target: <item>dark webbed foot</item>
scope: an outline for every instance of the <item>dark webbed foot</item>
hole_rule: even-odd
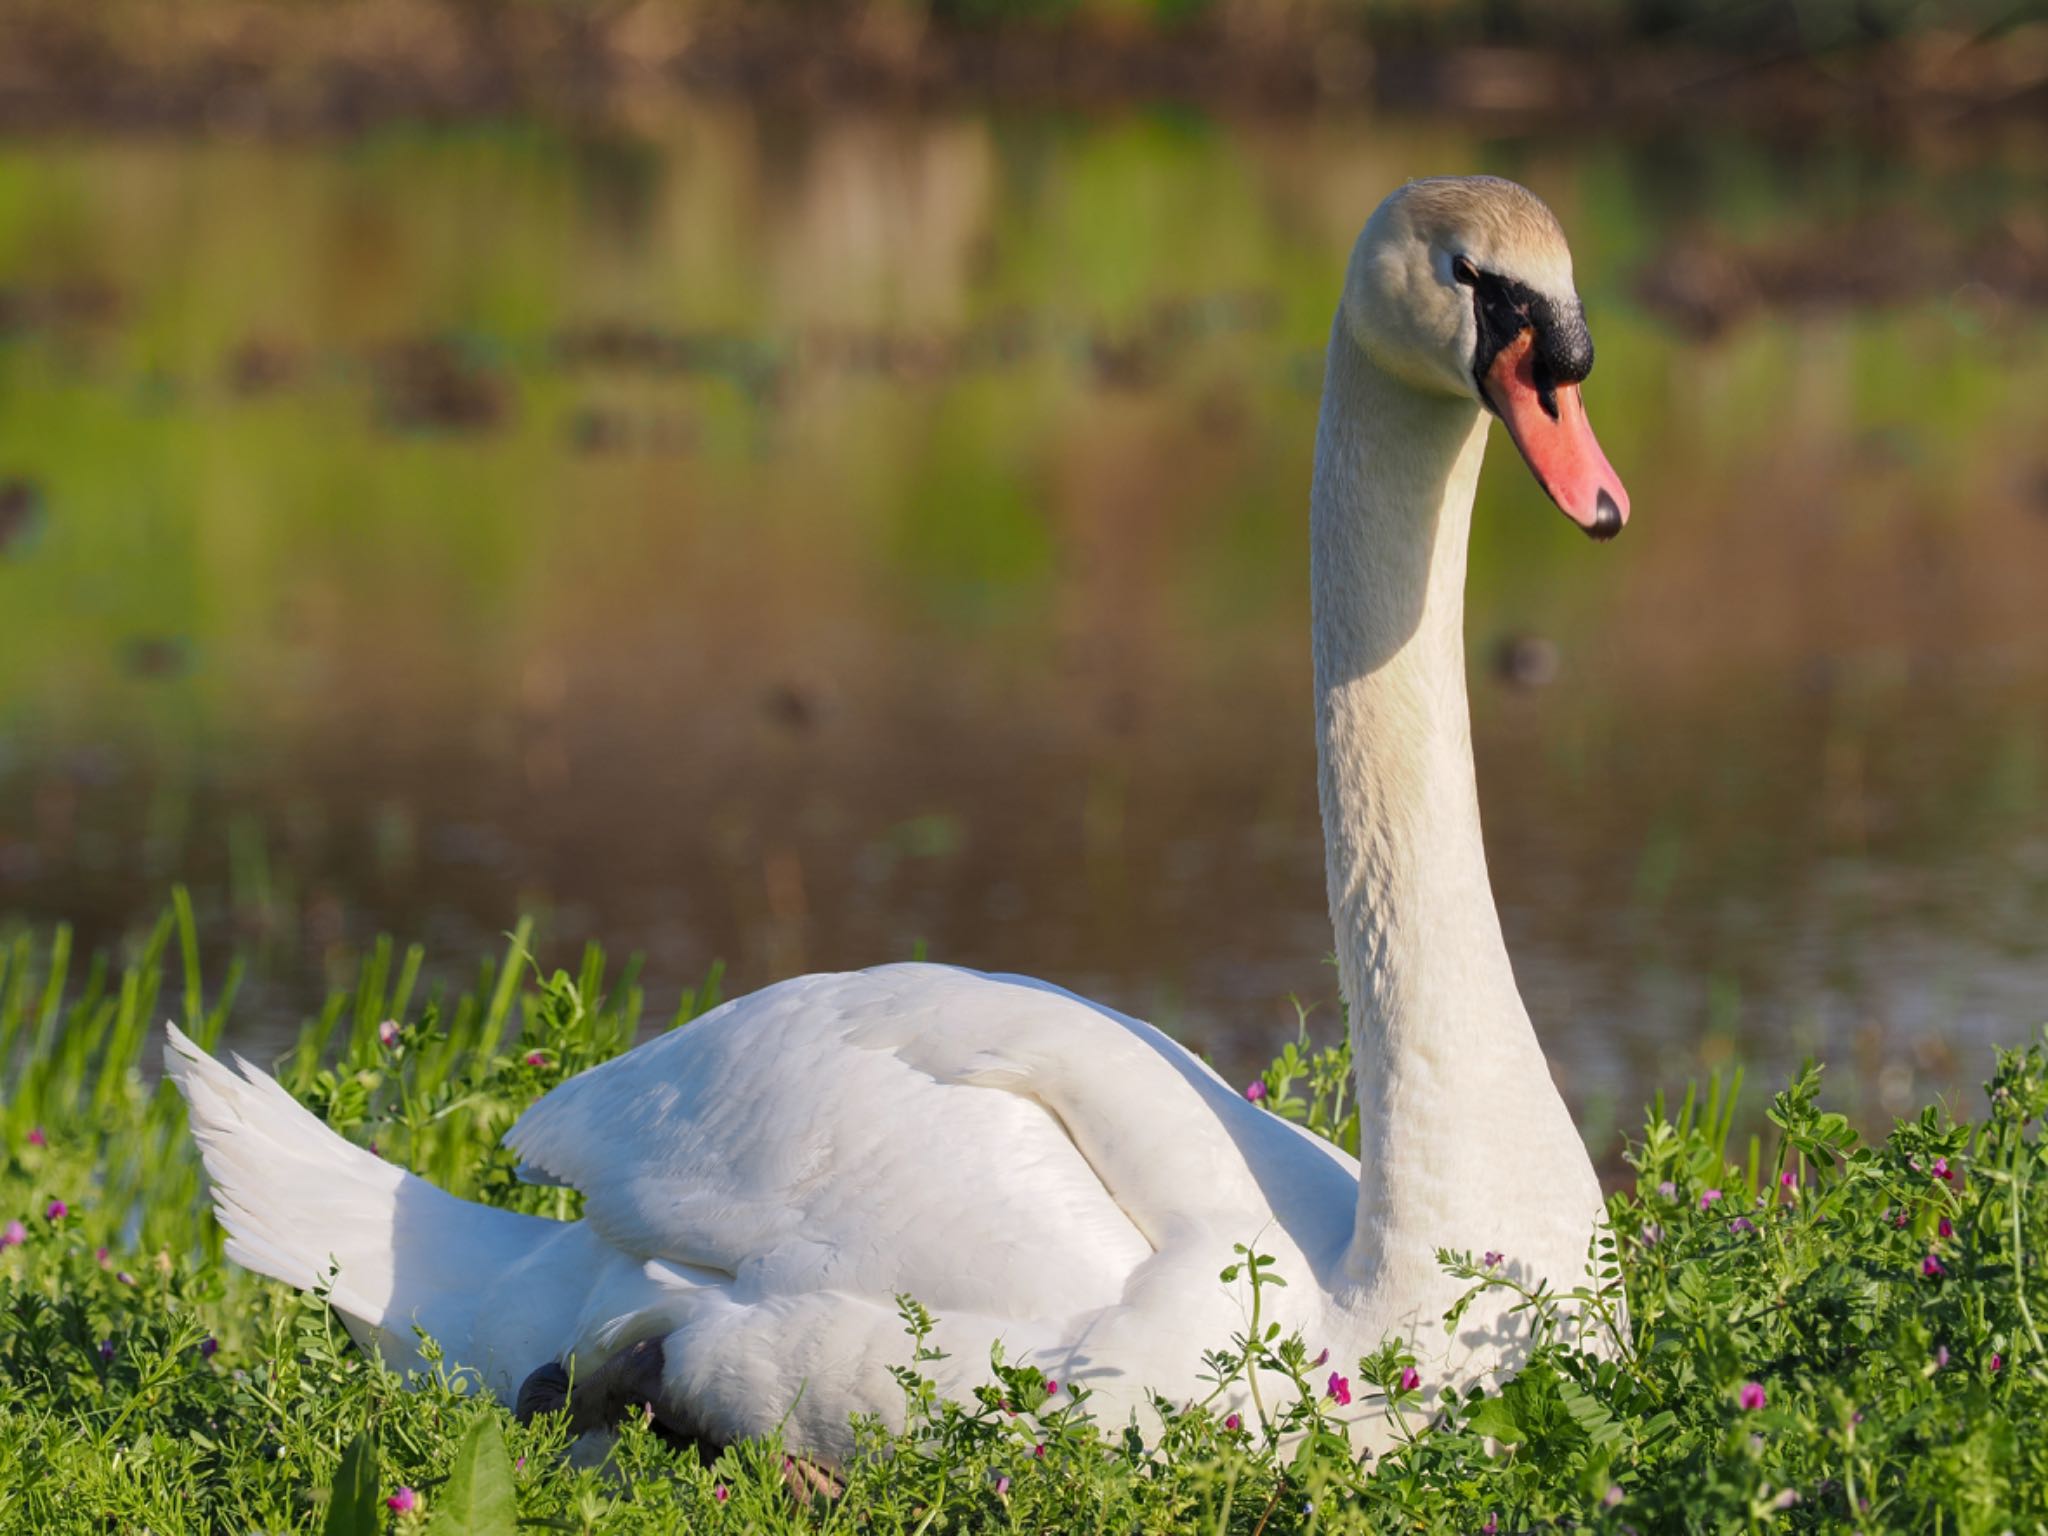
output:
[[[530,1424],[535,1417],[560,1410],[567,1405],[571,1382],[569,1372],[558,1362],[548,1362],[531,1373],[519,1388],[515,1405],[515,1416],[521,1424]]]
[[[595,1368],[574,1378],[562,1364],[552,1361],[534,1370],[519,1388],[514,1415],[524,1424],[540,1414],[569,1410],[571,1437],[616,1425],[632,1414],[651,1410],[657,1427],[671,1442],[693,1443],[694,1437],[662,1414],[661,1381],[666,1356],[659,1338],[642,1341],[616,1353]]]

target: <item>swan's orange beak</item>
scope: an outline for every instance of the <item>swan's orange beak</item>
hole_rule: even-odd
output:
[[[1546,392],[1535,376],[1535,331],[1526,329],[1499,351],[1486,374],[1483,388],[1488,402],[1504,422],[1530,470],[1553,501],[1591,536],[1605,540],[1619,533],[1629,517],[1629,497],[1592,432],[1577,383],[1553,383]]]

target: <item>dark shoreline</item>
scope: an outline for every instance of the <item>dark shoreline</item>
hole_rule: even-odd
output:
[[[1282,114],[1342,105],[1455,116],[1492,128],[1579,123],[1669,129],[1704,114],[1798,133],[1849,126],[1871,131],[1963,128],[1992,119],[2048,123],[2048,22],[2016,27],[1993,39],[1933,31],[1836,52],[1744,52],[1635,43],[1574,47],[1377,44],[1356,30],[1192,24],[1178,31],[1110,31],[1098,24],[951,27],[889,16],[761,10],[701,17],[665,7],[507,7],[461,0],[348,0],[303,9],[254,0],[210,0],[198,6],[114,8],[46,3],[0,5],[0,130],[216,130],[288,135],[354,132],[390,121],[526,116],[598,126],[644,121],[678,99],[742,99],[772,104],[930,108],[997,104],[1082,108],[1184,103]]]

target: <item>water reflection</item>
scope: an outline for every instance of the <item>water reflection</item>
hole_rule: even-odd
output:
[[[1985,1041],[2020,1039],[2047,1013],[2048,489],[2039,138],[1905,155],[1708,136],[1683,143],[1473,142],[1428,123],[1225,123],[1172,115],[778,119],[718,110],[596,145],[506,126],[316,146],[131,141],[0,146],[0,911],[118,936],[190,880],[217,937],[264,953],[252,1030],[296,1018],[341,949],[392,929],[458,964],[532,908],[558,939],[645,949],[656,1004],[723,956],[735,985],[913,953],[1037,972],[1160,1020],[1240,1071],[1290,1025],[1292,992],[1333,1018],[1308,722],[1305,503],[1322,342],[1349,240],[1379,194],[1413,170],[1489,168],[1536,185],[1571,230],[1601,355],[1587,398],[1640,515],[1612,549],[1575,537],[1496,444],[1473,553],[1472,636],[1481,789],[1511,948],[1562,1081],[1595,1128],[1660,1084],[1737,1054],[1770,1070],[1816,1050],[1869,1113],[1981,1075]],[[1828,257],[1889,236],[1902,251],[1827,283]]]

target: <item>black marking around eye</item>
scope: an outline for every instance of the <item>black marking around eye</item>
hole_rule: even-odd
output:
[[[1534,329],[1534,372],[1541,405],[1554,420],[1558,415],[1554,391],[1559,384],[1577,384],[1591,372],[1594,348],[1577,301],[1557,302],[1517,280],[1476,268],[1465,256],[1454,258],[1453,273],[1459,282],[1472,288],[1477,334],[1472,366],[1475,384],[1482,385],[1499,352],[1525,330]]]

